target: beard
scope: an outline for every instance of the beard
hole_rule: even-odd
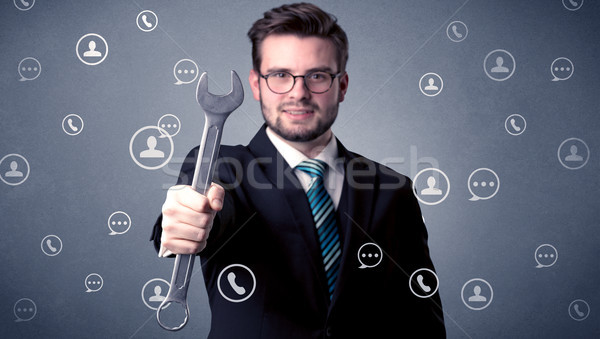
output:
[[[275,109],[265,106],[261,95],[260,102],[263,117],[268,127],[285,140],[295,142],[305,142],[314,140],[328,131],[333,124],[337,116],[339,103],[328,107],[325,111],[321,110],[318,105],[307,100],[295,103],[293,102],[282,103]],[[325,112],[316,122],[316,126],[310,127],[300,124],[288,127],[284,126],[282,119],[282,113],[286,106],[306,108],[315,112]]]

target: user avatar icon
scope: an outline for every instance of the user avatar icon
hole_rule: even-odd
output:
[[[503,57],[499,56],[496,59],[496,66],[493,67],[490,71],[493,73],[508,73],[509,71],[509,69],[507,67],[503,66],[504,62],[504,61]]]
[[[515,59],[511,53],[505,50],[501,49],[497,49],[488,53],[485,58],[483,64],[483,68],[485,73],[491,80],[498,81],[504,81],[510,78],[514,73],[516,69],[516,63]]]
[[[26,158],[21,155],[17,154],[8,154],[0,159],[0,180],[6,184],[12,186],[16,186],[21,184],[26,181],[29,176],[30,172],[30,167],[28,162]]]
[[[155,170],[163,167],[170,161],[173,155],[174,149],[173,139],[170,133],[158,126],[145,126],[136,131],[132,137],[129,144],[129,150],[132,160],[139,166],[148,170]]]
[[[162,291],[162,287],[160,285],[156,285],[154,288],[154,295],[149,298],[148,300],[151,302],[161,302],[165,300],[165,296],[161,295]]]
[[[484,309],[488,307],[493,300],[493,290],[491,285],[486,280],[479,278],[475,278],[466,282],[463,286],[461,290],[461,298],[465,306],[470,309],[475,311],[479,311]]]
[[[440,88],[438,86],[434,85],[435,81],[433,78],[429,78],[428,81],[428,86],[427,86],[423,89],[430,91],[436,91]]]
[[[97,65],[103,62],[106,58],[108,54],[108,44],[106,40],[100,35],[95,33],[88,33],[79,39],[76,45],[76,54],[79,60],[84,64],[92,66]]]
[[[5,177],[9,177],[13,178],[18,177],[23,177],[23,173],[22,172],[17,170],[18,168],[18,163],[15,161],[11,161],[10,164],[10,170],[5,173]]]
[[[102,55],[102,53],[98,51],[96,51],[96,47],[97,47],[96,43],[94,40],[90,40],[89,44],[88,42],[88,47],[89,49],[83,53],[83,56],[86,57],[101,57]]]
[[[473,289],[473,291],[474,295],[470,296],[468,299],[469,302],[486,302],[487,300],[487,298],[481,295],[481,288],[479,285],[475,285]]]
[[[147,139],[147,143],[148,149],[141,152],[140,155],[141,158],[164,158],[164,152],[161,151],[156,149],[157,143],[157,138],[153,136],[149,136]]]
[[[436,96],[442,92],[444,84],[442,79],[440,75],[435,73],[431,72],[425,74],[420,78],[419,83],[419,88],[422,93],[428,97],[432,97]]]
[[[586,143],[582,140],[577,138],[568,138],[562,142],[558,148],[557,155],[558,159],[562,166],[568,169],[572,170],[576,170],[584,167],[587,163],[590,157],[590,150]]]
[[[578,162],[579,162],[583,161],[583,157],[577,154],[578,153],[578,149],[576,145],[571,145],[570,148],[570,155],[569,155],[565,157],[565,161]]]
[[[429,176],[427,179],[427,188],[421,190],[421,195],[442,195],[442,190],[438,188],[435,187],[436,183],[436,180],[434,176]]]

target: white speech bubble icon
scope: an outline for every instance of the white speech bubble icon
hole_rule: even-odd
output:
[[[179,85],[192,83],[198,77],[199,69],[197,65],[193,60],[187,59],[182,59],[177,62],[174,67],[173,73],[177,81],[174,85]]]
[[[500,185],[500,181],[498,175],[492,170],[488,168],[479,168],[472,172],[468,179],[468,189],[472,196],[469,200],[471,201],[484,200],[490,199],[496,195],[498,191]]]
[[[18,66],[18,73],[20,77],[19,81],[29,81],[34,80],[40,76],[41,72],[41,66],[40,62],[36,59],[32,57],[28,57],[21,60]]]
[[[169,136],[173,137],[179,133],[181,125],[181,123],[178,117],[172,114],[165,114],[158,120],[157,127],[159,127],[159,132],[161,133],[160,138],[164,138]]]
[[[563,57],[559,57],[552,62],[550,70],[553,77],[552,81],[556,82],[557,81],[563,81],[569,79],[573,74],[574,70],[574,66],[571,60],[567,58]]]
[[[14,322],[23,322],[32,320],[35,316],[37,312],[37,307],[35,303],[32,299],[26,298],[22,298],[17,301],[14,306],[13,311],[16,318]]]
[[[375,267],[382,261],[383,255],[382,249],[377,244],[369,242],[362,245],[359,249],[357,253],[358,260],[361,265],[358,267],[361,269],[367,268],[371,268]]]
[[[92,273],[87,276],[84,282],[86,287],[86,292],[90,293],[91,292],[96,292],[100,290],[103,286],[103,279],[100,275],[96,273]]]
[[[108,226],[111,231],[108,235],[117,235],[126,233],[130,229],[131,225],[131,219],[128,214],[122,211],[116,211],[109,216],[108,221]]]
[[[556,262],[558,258],[558,253],[555,247],[549,244],[541,244],[536,250],[534,255],[536,260],[537,264],[536,268],[544,268],[553,266]]]

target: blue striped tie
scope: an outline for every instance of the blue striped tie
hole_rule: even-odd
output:
[[[301,162],[296,168],[310,175],[312,179],[310,186],[307,192],[308,199],[315,223],[320,244],[329,292],[330,299],[332,298],[339,267],[341,250],[339,233],[336,218],[335,207],[331,198],[325,189],[323,177],[327,164],[321,160],[312,159]]]

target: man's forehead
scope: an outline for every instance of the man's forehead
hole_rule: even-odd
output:
[[[282,63],[279,67],[284,67],[286,62],[292,63],[296,62],[303,63],[316,63],[320,65],[311,65],[311,67],[320,68],[333,68],[337,63],[337,54],[333,43],[328,39],[316,36],[299,36],[291,34],[273,34],[266,37],[260,47],[260,52],[263,66],[267,63],[266,67],[276,66],[271,63],[279,64]]]

